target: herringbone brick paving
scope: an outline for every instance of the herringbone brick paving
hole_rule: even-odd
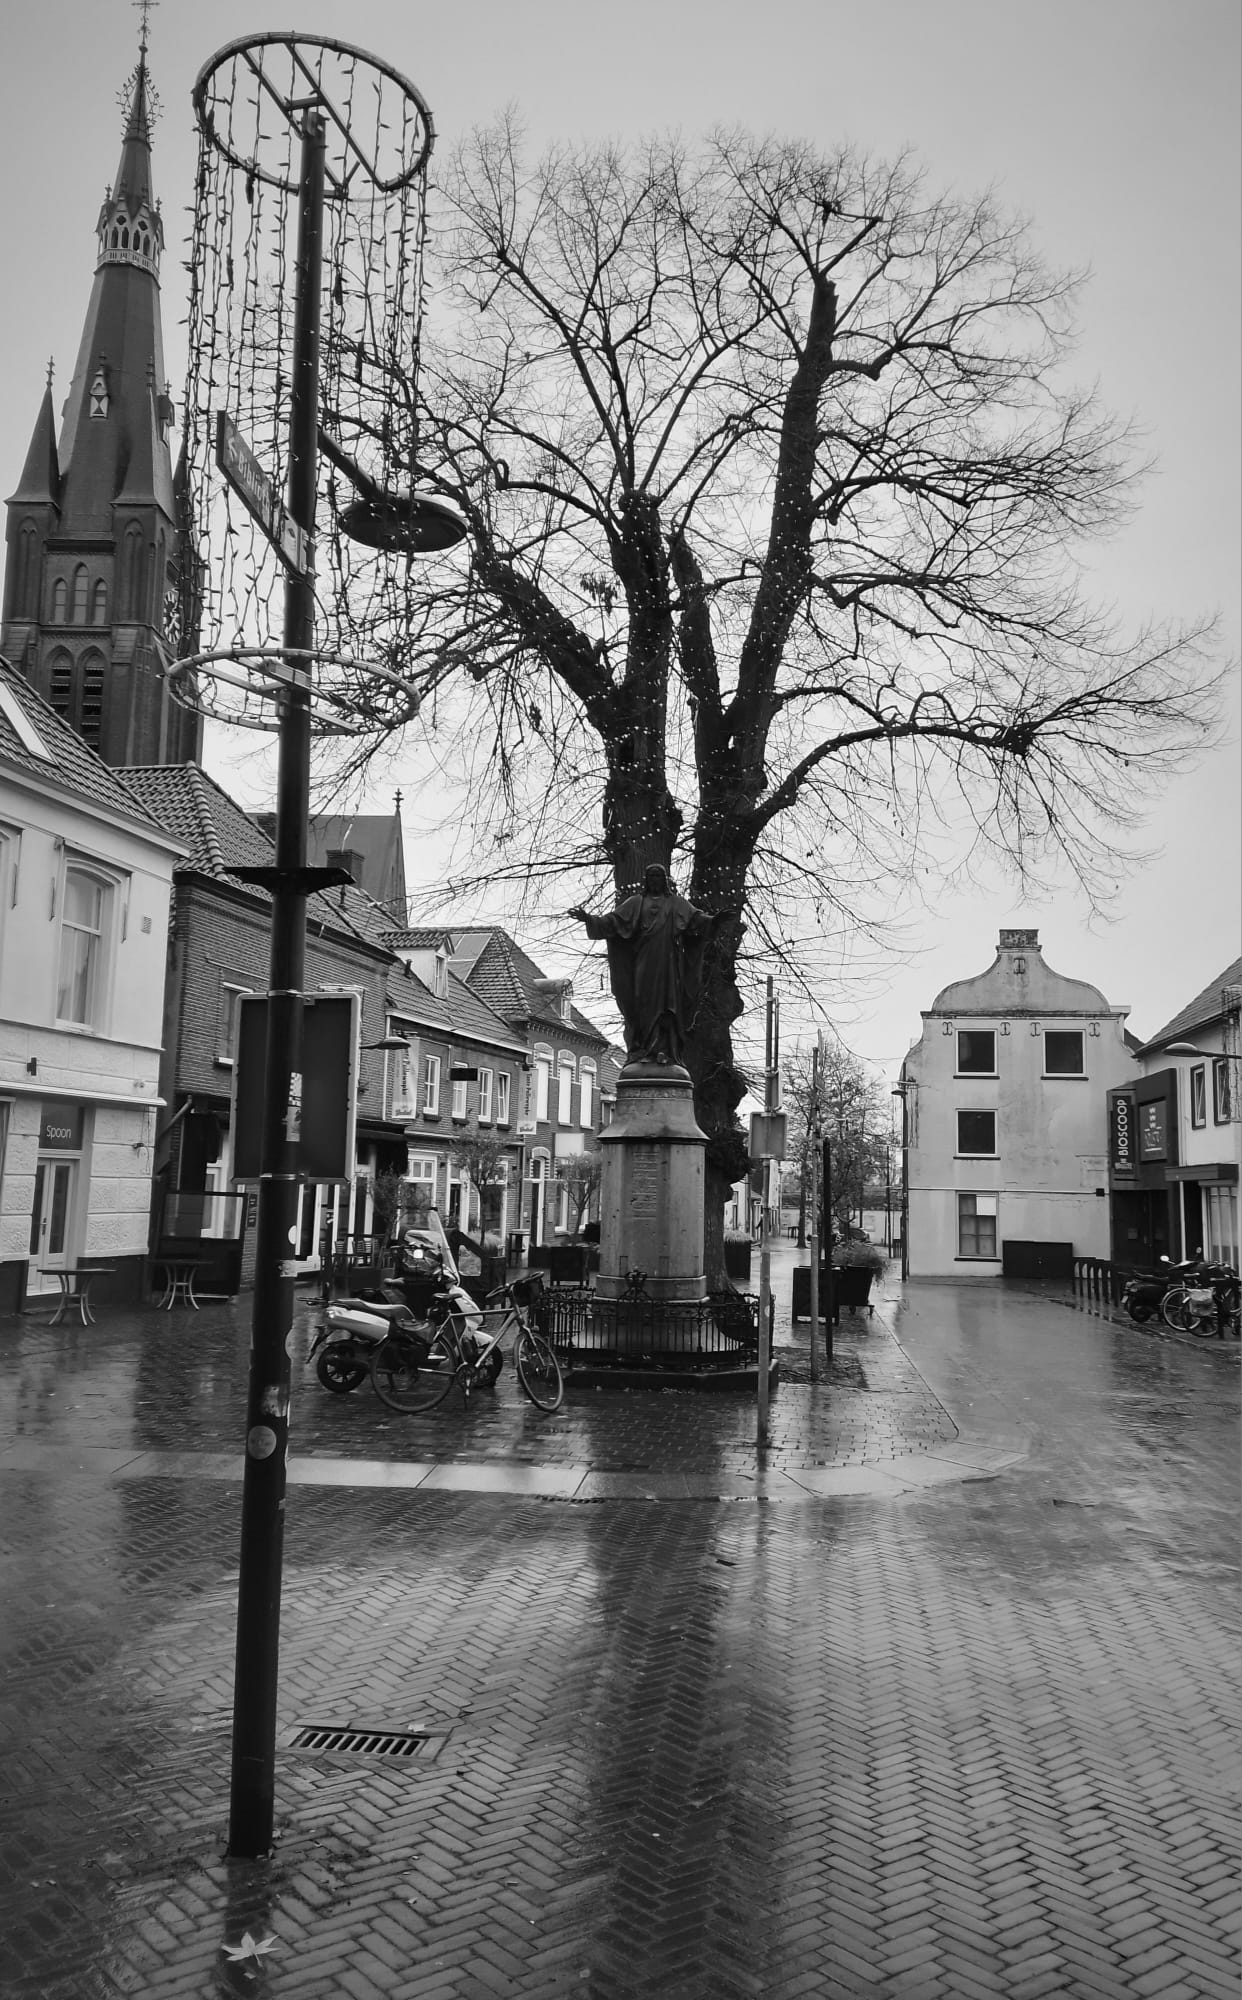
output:
[[[1134,1350],[1107,1328],[1084,1337],[1071,1316],[1029,1303],[994,1332],[1008,1359],[965,1369],[952,1338],[925,1352],[902,1336],[943,1403],[990,1399],[1031,1424],[1035,1448],[1021,1469],[900,1499],[560,1503],[473,1493],[290,1489],[280,1721],[357,1720],[446,1731],[438,1756],[400,1766],[281,1752],[279,1846],[271,1864],[224,1863],[238,1488],[188,1477],[105,1479],[55,1463],[3,1474],[5,1796],[0,1811],[1,1992],[15,2000],[241,1994],[442,2000],[580,1994],[588,2000],[733,2000],[733,1996],[1161,1995],[1237,1994],[1235,1378],[1209,1356]],[[25,1434],[56,1435],[56,1391],[21,1402]],[[182,1428],[165,1433],[184,1447],[204,1361],[191,1357]],[[234,1963],[220,1949],[248,1934],[276,1948]],[[641,1412],[621,1419],[638,1442]]]

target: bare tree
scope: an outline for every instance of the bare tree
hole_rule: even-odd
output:
[[[789,1159],[799,1173],[799,1241],[804,1245],[811,1156],[823,1136],[829,1140],[831,1163],[831,1215],[838,1234],[843,1236],[862,1210],[868,1186],[884,1176],[891,1126],[890,1095],[886,1084],[840,1043],[823,1036],[816,1064],[809,1050],[797,1049],[784,1063],[784,1099],[789,1116]]]
[[[421,689],[423,719],[445,748],[445,772],[473,807],[463,888],[504,876],[568,898],[566,877],[586,871],[600,897],[635,888],[647,863],[664,863],[696,906],[744,912],[715,932],[687,1057],[708,1149],[709,1272],[722,1265],[722,1199],[745,1165],[734,1111],[744,1087],[731,1043],[746,952],[777,954],[795,970],[816,936],[899,889],[946,835],[962,861],[994,855],[1029,878],[1067,869],[1096,896],[1144,802],[1210,735],[1214,703],[1205,629],[1124,633],[1085,594],[1077,550],[1124,518],[1136,467],[1128,429],[1065,379],[1077,279],[1044,266],[1023,228],[992,202],[928,193],[914,167],[721,132],[693,154],[674,138],[635,147],[560,148],[532,165],[510,120],[461,147],[442,185],[428,261],[433,300],[418,385],[423,471],[467,513],[472,559],[429,565],[409,629],[373,637]],[[408,719],[409,707],[374,711],[374,743]]]
[[[586,1151],[560,1159],[556,1165],[556,1183],[566,1191],[572,1212],[570,1234],[576,1237],[580,1232],[601,1184],[602,1176],[602,1154],[597,1151]]]

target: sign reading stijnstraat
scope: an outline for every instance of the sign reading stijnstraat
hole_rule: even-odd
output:
[[[305,575],[308,564],[308,538],[304,530],[290,518],[271,476],[256,457],[228,415],[219,410],[216,429],[216,455],[219,468],[263,530],[288,568],[299,576]]]

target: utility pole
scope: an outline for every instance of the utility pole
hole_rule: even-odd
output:
[[[810,1115],[808,1123],[808,1147],[810,1178],[809,1204],[811,1217],[810,1250],[810,1374],[812,1382],[820,1380],[819,1341],[819,1295],[820,1255],[818,1147],[819,1143],[819,1093],[820,1047],[818,1033],[812,1055],[812,1078]]]
[[[770,1392],[770,1340],[771,1282],[768,1207],[770,1170],[769,1136],[761,1160],[760,1266],[757,1414],[757,1442],[766,1445],[768,1435]],[[770,1136],[770,1118],[777,1108],[777,1063],[779,1059],[779,1017],[773,978],[769,976],[766,983],[765,1029],[765,1081],[764,1098],[765,1130]]]

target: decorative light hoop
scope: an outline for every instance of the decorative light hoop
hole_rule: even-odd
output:
[[[263,91],[293,124],[299,112],[312,104],[324,115],[326,125],[337,132],[344,157],[338,166],[330,158],[325,172],[334,197],[345,198],[354,173],[361,170],[380,192],[390,193],[410,184],[425,170],[436,136],[430,107],[415,85],[390,65],[369,52],[335,39],[286,31],[275,31],[236,39],[219,50],[199,72],[191,95],[197,122],[221,155],[244,173],[288,193],[297,193],[297,180],[260,162],[258,155],[246,158],[218,129],[213,104],[234,102],[235,89],[212,94],[212,81],[226,65],[245,63],[253,74],[255,91]],[[324,50],[370,69],[396,86],[415,107],[423,138],[416,157],[402,171],[386,177],[363,152],[353,133],[351,119],[340,111],[324,90],[322,80],[301,55],[302,48]],[[294,73],[300,73],[306,84],[305,94],[283,96],[251,52],[271,47],[287,49]]]
[[[355,670],[394,686],[410,697],[412,715],[421,701],[417,690],[409,681],[387,668],[342,654],[313,649],[244,645],[207,650],[166,663],[164,673],[170,697],[185,707],[202,710],[202,702],[181,684],[188,676],[203,674],[217,684],[241,690],[248,698],[278,703],[294,689],[310,695],[315,734],[344,736],[362,733],[367,725],[356,719],[355,705],[333,689],[266,664],[271,661],[316,663]],[[207,711],[210,718],[228,726],[267,732],[278,731],[280,715],[258,716]],[[350,720],[335,720],[314,712],[326,708]],[[225,662],[235,662],[244,672],[229,672]]]

